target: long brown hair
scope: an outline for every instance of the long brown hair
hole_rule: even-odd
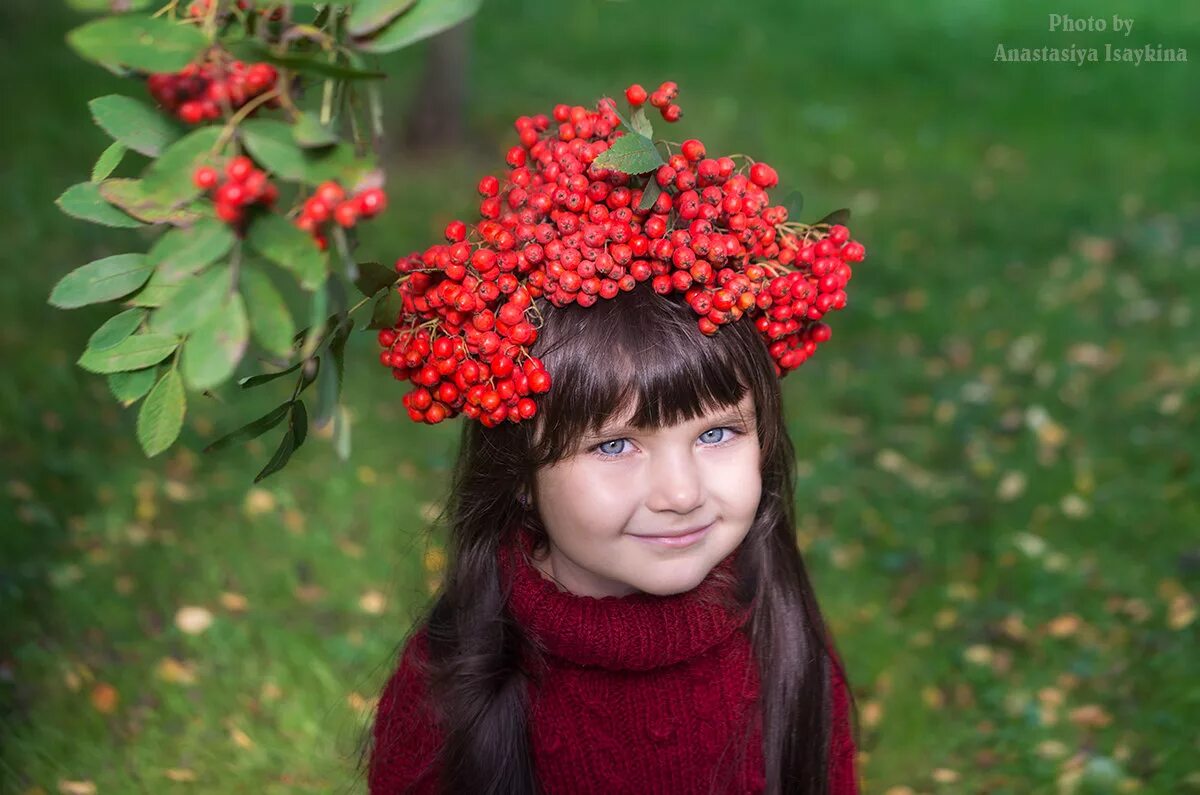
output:
[[[532,352],[552,375],[552,389],[538,398],[538,415],[533,422],[503,423],[493,429],[464,417],[461,445],[442,519],[448,527],[448,567],[438,593],[414,630],[426,625],[429,643],[428,680],[445,742],[440,755],[444,792],[518,795],[538,792],[526,722],[526,671],[520,656],[536,651],[509,613],[496,555],[520,522],[531,528],[541,547],[549,540],[535,507],[526,514],[517,500],[523,490],[534,495],[534,477],[539,468],[571,456],[579,439],[635,406],[631,423],[638,428],[658,428],[689,421],[713,409],[737,405],[748,390],[753,393],[761,455],[762,495],[754,521],[736,559],[736,601],[753,607],[747,630],[759,670],[767,795],[824,795],[827,791],[827,752],[831,728],[830,655],[835,652],[796,542],[794,514],[794,452],[782,415],[780,384],[768,350],[746,315],[709,337],[700,332],[695,313],[678,294],[659,295],[645,282],[590,307],[557,307],[542,298],[534,304],[542,319]],[[740,738],[739,756],[746,753],[748,729]]]

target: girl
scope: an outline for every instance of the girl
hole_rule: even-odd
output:
[[[396,793],[665,793],[746,793],[851,795],[857,793],[848,686],[796,544],[793,499],[794,456],[782,413],[780,385],[769,352],[747,315],[706,337],[680,294],[660,295],[646,282],[591,307],[535,302],[543,321],[532,352],[554,377],[533,421],[487,427],[466,419],[447,512],[450,519],[449,566],[441,593],[417,626],[381,696],[374,725],[368,780],[373,795]]]

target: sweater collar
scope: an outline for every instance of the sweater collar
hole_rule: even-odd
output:
[[[513,617],[553,655],[580,666],[594,666],[612,670],[646,670],[675,664],[705,652],[733,634],[749,618],[749,606],[731,611],[704,598],[722,595],[713,574],[720,571],[732,573],[738,549],[721,561],[697,587],[685,593],[666,596],[638,593],[622,597],[610,596],[600,598],[571,594],[543,576],[531,561],[534,539],[532,532],[521,524],[510,541],[500,548],[500,566],[512,586],[508,604]]]

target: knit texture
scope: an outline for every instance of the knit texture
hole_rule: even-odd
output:
[[[537,778],[545,795],[622,795],[703,795],[719,769],[727,773],[714,793],[760,794],[766,787],[761,718],[753,708],[760,685],[745,627],[749,609],[730,611],[708,601],[719,587],[712,573],[691,592],[664,597],[645,594],[599,598],[578,596],[562,590],[531,564],[532,536],[522,528],[517,545],[501,549],[498,561],[506,581],[513,583],[508,608],[516,620],[546,650],[545,665],[529,682],[529,729]],[[437,748],[441,740],[427,690],[415,664],[429,658],[424,626],[413,635],[381,697],[374,726],[375,746],[368,773],[371,794],[438,794]],[[833,668],[832,726],[829,759],[830,795],[858,795],[846,686],[837,664]],[[732,571],[736,549],[713,570]],[[749,742],[738,743],[749,722]]]

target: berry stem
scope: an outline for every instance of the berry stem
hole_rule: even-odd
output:
[[[229,118],[211,151],[214,154],[223,150],[228,143],[238,125],[260,106],[279,96],[280,92],[278,88],[273,88],[272,90],[256,96]]]
[[[170,1],[151,15],[153,19],[165,14],[171,14],[174,18],[174,13],[177,7],[179,0],[170,0]]]

